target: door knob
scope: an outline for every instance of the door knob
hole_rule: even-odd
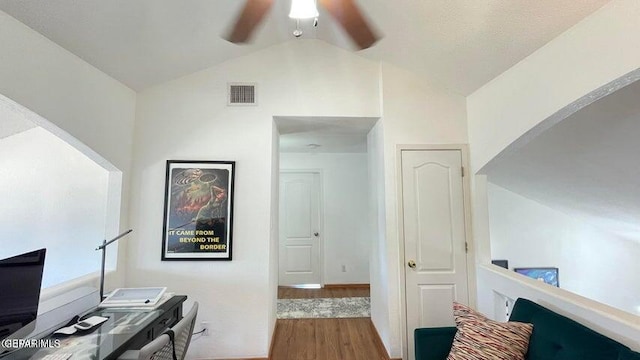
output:
[[[318,232],[314,232],[314,236],[317,237],[319,236],[319,233]]]
[[[417,268],[416,267],[416,264],[414,260],[409,260],[408,262],[408,266],[413,269]]]

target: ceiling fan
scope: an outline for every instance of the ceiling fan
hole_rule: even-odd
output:
[[[353,0],[317,0],[333,17],[343,28],[360,49],[365,49],[373,45],[379,38],[372,29]],[[245,5],[235,20],[230,32],[225,38],[232,43],[246,43],[249,39],[256,28],[273,5],[274,0],[246,0]],[[317,12],[314,5],[315,16],[317,19]],[[292,0],[292,6],[297,6],[293,3],[298,0]],[[294,17],[291,13],[289,17]]]

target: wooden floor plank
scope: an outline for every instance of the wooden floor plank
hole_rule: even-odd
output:
[[[375,335],[370,318],[349,318],[347,319],[279,319],[275,335],[273,350],[270,359],[275,360],[382,360],[387,359],[386,353],[382,353],[376,343]]]
[[[318,358],[330,360],[339,359],[343,357],[339,343],[340,334],[338,324],[334,322],[329,322],[325,321],[323,322],[315,322],[317,330],[316,332],[317,336],[315,345]]]
[[[276,330],[274,336],[272,348],[271,350],[272,354],[276,354],[281,359],[286,359],[290,358],[289,353],[289,344],[295,340],[293,330],[295,323],[288,321],[283,321],[277,320]],[[275,358],[271,356],[271,360]]]
[[[349,337],[352,342],[352,346],[354,353],[354,360],[382,360],[386,358],[383,355],[378,353],[378,350],[375,346],[373,340],[373,333],[371,332],[370,319],[367,318],[368,321],[358,321],[348,322],[347,326],[349,330]]]

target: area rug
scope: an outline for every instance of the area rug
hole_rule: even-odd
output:
[[[278,299],[277,306],[277,319],[283,319],[314,318],[347,318],[370,317],[370,297],[350,297],[348,298],[324,298],[302,299]]]

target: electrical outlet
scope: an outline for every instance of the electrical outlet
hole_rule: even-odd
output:
[[[346,272],[346,265],[343,264],[342,267],[342,272]]]
[[[210,332],[209,326],[209,322],[207,321],[201,321],[201,323],[200,323],[203,330],[202,336],[209,336]]]

